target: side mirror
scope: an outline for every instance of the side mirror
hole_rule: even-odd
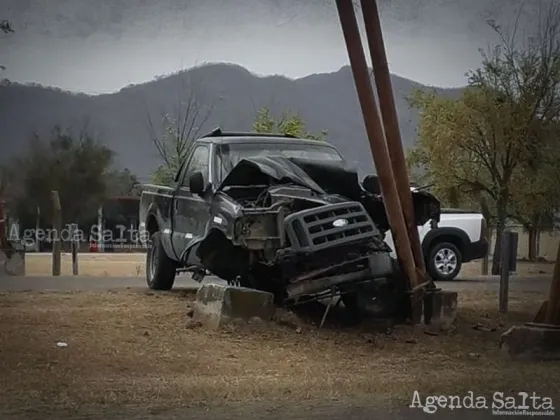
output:
[[[372,194],[380,194],[381,192],[379,181],[378,177],[374,175],[368,175],[363,179],[362,183],[362,187],[368,192]]]
[[[204,182],[204,178],[201,172],[197,171],[192,174],[189,179],[189,186],[190,192],[194,194],[203,195],[205,188]]]

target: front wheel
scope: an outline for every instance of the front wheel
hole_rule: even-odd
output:
[[[161,242],[161,232],[157,231],[151,236],[148,250],[146,256],[146,277],[149,288],[153,290],[170,290],[173,286],[176,274],[176,263],[167,256]]]
[[[462,263],[462,256],[459,249],[454,244],[446,242],[442,242],[433,246],[428,255],[428,271],[432,278],[437,281],[447,281],[455,279],[458,275],[461,269]]]

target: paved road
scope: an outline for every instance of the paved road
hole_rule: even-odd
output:
[[[51,290],[62,291],[78,290],[89,291],[100,291],[109,289],[122,288],[143,289],[147,287],[143,277],[92,277],[84,276],[36,277],[32,276],[24,277],[11,277],[5,276],[0,278],[0,291],[24,291],[28,290],[39,291],[47,291]],[[465,279],[458,279],[448,282],[441,282],[437,285],[445,290],[459,291],[464,290],[499,290],[499,276],[488,276]],[[511,276],[510,281],[510,292],[547,292],[549,288],[551,279],[550,275],[535,275],[533,276]],[[194,281],[187,275],[181,275],[176,278],[175,288],[196,288],[200,285]],[[203,282],[224,282],[215,277],[207,277]]]

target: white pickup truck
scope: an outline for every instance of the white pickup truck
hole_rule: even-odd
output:
[[[454,280],[458,275],[463,263],[484,258],[488,252],[489,247],[486,235],[486,221],[481,213],[454,209],[442,209],[440,220],[437,227],[432,227],[431,222],[419,227],[419,234],[427,269],[432,278],[437,281]],[[390,230],[386,233],[385,242],[394,250],[394,245]]]

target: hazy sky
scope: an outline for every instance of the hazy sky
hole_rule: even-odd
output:
[[[292,78],[314,73],[335,71],[348,62],[333,0],[0,0],[0,19],[10,19],[17,32],[0,38],[0,63],[8,67],[2,76],[16,81],[40,83],[77,91],[96,93],[115,91],[128,84],[149,81],[155,76],[173,72],[206,62],[231,62],[239,64],[258,74],[282,74]],[[382,20],[391,72],[427,84],[449,87],[466,84],[465,71],[480,64],[479,50],[497,41],[485,22],[489,17],[504,23],[512,22],[523,0],[380,0]],[[521,20],[523,28],[530,27],[535,20],[534,5],[540,0],[526,0]]]

